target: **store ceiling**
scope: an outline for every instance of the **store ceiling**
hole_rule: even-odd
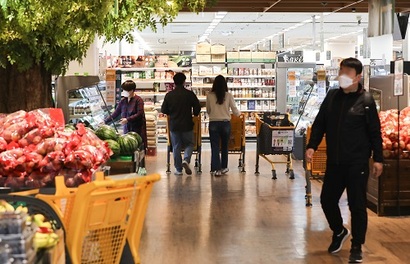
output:
[[[316,14],[316,41],[320,40],[321,25],[320,20],[320,13],[263,13],[259,12],[251,13],[228,13],[213,31],[209,37],[212,43],[221,43],[227,46],[228,50],[243,48],[263,39],[285,30],[285,48],[292,48],[302,45],[310,45],[313,41],[313,31],[312,16]],[[215,12],[206,12],[197,14],[181,12],[174,21],[163,28],[159,25],[156,33],[147,28],[139,34],[156,54],[165,53],[173,53],[181,51],[193,51],[197,42],[199,37],[205,32],[215,16]],[[323,18],[323,31],[324,39],[332,42],[341,43],[356,41],[358,32],[363,30],[367,25],[368,17],[367,13],[327,13]],[[279,50],[279,36],[273,36],[272,41],[274,50]],[[258,45],[260,49],[265,49],[267,40]],[[305,24],[296,28],[291,28],[301,22],[305,22]]]
[[[302,12],[306,13],[313,12],[317,13],[324,12],[350,12],[354,11],[359,13],[368,11],[368,0],[343,1],[339,0],[265,0],[218,0],[214,6],[206,8],[204,12],[215,12],[219,11],[236,12]],[[409,0],[396,0],[395,3],[396,12],[410,12]]]

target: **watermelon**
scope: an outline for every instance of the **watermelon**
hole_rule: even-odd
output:
[[[118,135],[115,129],[114,128],[107,125],[102,125],[102,126],[98,128],[95,132],[95,133],[100,139],[105,140],[116,140],[118,139]]]
[[[143,143],[142,137],[136,132],[131,132],[133,131],[129,132],[128,131],[127,135],[130,135],[134,137],[138,142],[138,146],[140,149]]]
[[[118,142],[114,140],[108,139],[110,140],[105,140],[106,143],[107,141],[109,148],[114,152],[113,157],[115,157],[120,155],[120,146]]]
[[[121,155],[132,155],[137,149],[138,151],[138,142],[133,136],[129,135],[124,135],[120,137],[119,136],[118,142],[120,146],[120,151]]]

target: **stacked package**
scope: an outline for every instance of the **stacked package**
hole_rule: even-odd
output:
[[[147,134],[147,155],[151,156],[155,156],[157,152],[157,123],[158,111],[155,110],[155,106],[153,105],[147,105],[144,107],[146,120]]]

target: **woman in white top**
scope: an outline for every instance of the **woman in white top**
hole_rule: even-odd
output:
[[[228,146],[231,129],[230,121],[231,117],[230,109],[234,115],[239,116],[240,112],[236,107],[233,96],[228,91],[227,83],[225,79],[221,74],[215,78],[211,92],[207,95],[206,106],[209,119],[209,130],[212,154],[211,157],[211,172],[216,176],[220,176],[227,173],[229,171],[228,166]]]

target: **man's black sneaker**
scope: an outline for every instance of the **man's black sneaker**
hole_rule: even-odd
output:
[[[334,234],[332,238],[332,242],[328,249],[328,252],[332,254],[339,252],[342,248],[343,247],[343,243],[346,241],[350,234],[350,232],[348,229],[344,228],[342,233],[338,234]]]
[[[349,263],[362,263],[363,259],[362,257],[362,253],[361,246],[352,246],[351,251],[350,249]]]

